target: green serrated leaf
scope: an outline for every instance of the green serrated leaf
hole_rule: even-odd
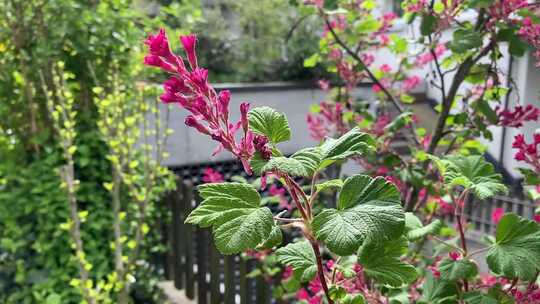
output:
[[[434,234],[438,232],[442,226],[442,222],[438,219],[437,219],[425,226],[423,226],[421,222],[414,214],[410,213],[405,213],[405,228],[407,239],[411,241],[414,241],[424,237],[430,234]]]
[[[429,156],[430,159],[434,160],[440,172],[444,179],[444,183],[449,187],[457,186],[461,186],[472,191],[472,193],[480,199],[485,199],[495,195],[504,193],[508,190],[502,182],[502,176],[495,172],[493,165],[487,162],[483,156],[479,155],[464,156],[462,155],[450,155],[441,160],[433,156]]]
[[[322,162],[319,167],[320,170],[339,160],[343,160],[350,157],[367,153],[375,149],[376,142],[369,134],[361,132],[360,129],[355,127],[337,139],[327,139],[321,147],[321,156]]]
[[[453,32],[453,39],[449,45],[450,49],[456,53],[461,54],[471,50],[482,46],[482,37],[479,33],[472,29],[467,29],[461,28]]]
[[[225,221],[220,221],[213,225],[214,238],[217,249],[224,254],[234,254],[239,253],[248,249],[252,249],[265,240],[267,236],[271,233],[272,227],[274,223],[272,213],[269,208],[264,207],[260,208],[252,209],[250,213],[245,214],[229,218]]]
[[[316,187],[317,192],[323,191],[327,189],[341,189],[343,186],[343,181],[340,179],[331,179],[333,180],[329,180],[322,183],[317,184]]]
[[[340,303],[343,304],[367,304],[367,302],[365,298],[362,294],[347,294],[341,301]]]
[[[248,184],[238,183],[212,183],[202,185],[198,187],[199,193],[203,200],[200,205],[187,217],[186,223],[196,224],[202,227],[212,226],[217,249],[224,254],[232,254],[241,252],[247,249],[252,249],[267,239],[274,225],[272,213],[267,207],[260,207],[261,203],[260,196],[254,187]]]
[[[316,260],[312,247],[308,241],[299,241],[301,242],[291,243],[286,246],[276,250],[276,255],[279,262],[286,265],[291,266],[301,279],[302,282],[309,281],[315,277],[317,271]]]
[[[198,187],[199,193],[203,200],[201,204],[194,210],[190,213],[185,222],[187,223],[199,225],[202,227],[208,227],[222,220],[248,213],[255,209],[260,207],[260,195],[251,185],[239,183],[209,183]]]
[[[248,115],[249,123],[249,127],[254,133],[264,135],[274,144],[289,140],[291,135],[289,124],[284,114],[277,111],[269,107],[264,106],[262,107],[257,107],[250,110]]]
[[[395,132],[403,128],[412,122],[412,117],[413,113],[409,111],[406,111],[397,116],[397,117],[384,128],[386,132]]]
[[[445,258],[440,262],[439,266],[439,270],[441,274],[441,277],[445,278],[445,280],[454,281],[462,279],[468,279],[476,276],[478,273],[477,265],[473,262],[469,260],[465,259],[455,261],[449,258]]]
[[[435,31],[437,25],[437,21],[438,21],[436,16],[429,14],[427,14],[423,16],[420,28],[420,31],[422,35],[427,36],[431,34]]]
[[[274,225],[271,230],[270,234],[265,241],[257,246],[257,249],[261,250],[268,249],[278,246],[283,242],[283,234],[279,226],[275,225]]]
[[[420,300],[422,303],[453,304],[457,303],[458,288],[455,282],[452,282],[441,279],[435,279],[432,273],[429,270],[426,274],[426,279],[422,287],[422,296]]]
[[[534,221],[526,219],[512,213],[508,213],[502,218],[497,226],[496,233],[496,242],[489,250],[487,256],[487,262],[491,271],[510,279],[517,278],[524,281],[530,281],[534,279],[538,270],[540,269],[540,225]]]
[[[355,175],[345,180],[337,205],[337,209],[325,209],[313,218],[312,225],[316,238],[324,242],[331,251],[342,256],[353,254],[366,239],[373,241],[382,241],[400,236],[403,230],[404,222],[404,213],[400,203],[400,195],[396,187],[381,177],[374,178],[364,175]]]
[[[370,242],[361,246],[358,252],[358,258],[365,274],[380,283],[395,287],[399,287],[405,284],[413,282],[417,277],[417,273],[415,267],[400,260],[400,256],[407,251],[408,241],[403,237],[396,240],[389,240],[382,242]]]
[[[292,158],[284,157],[274,157],[264,164],[260,170],[261,173],[272,171],[277,172],[281,172],[286,173],[291,176],[309,176],[307,171],[301,162],[296,159]]]
[[[480,291],[474,291],[468,292],[464,294],[463,298],[466,304],[511,304],[515,303],[514,299],[505,292],[499,284],[497,284],[489,289],[487,294]]]
[[[312,176],[315,172],[319,170],[319,166],[321,162],[321,158],[322,156],[320,147],[308,147],[310,148],[305,148],[298,151],[291,156],[291,158],[297,160],[302,164],[308,175],[306,176]]]

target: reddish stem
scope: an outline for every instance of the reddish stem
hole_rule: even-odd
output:
[[[328,303],[330,304],[334,304],[333,300],[330,298],[329,291],[324,274],[324,270],[322,262],[322,260],[319,248],[317,242],[310,237],[308,237],[309,240],[314,252],[316,258],[318,271],[319,280],[320,280],[322,287],[327,298]]]

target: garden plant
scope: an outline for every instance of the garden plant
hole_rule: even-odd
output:
[[[291,132],[286,116],[269,107],[250,107],[249,103],[239,104],[240,121],[230,121],[230,91],[217,92],[208,81],[208,70],[198,66],[195,35],[180,36],[186,59],[173,53],[164,29],[146,40],[149,51],[143,62],[169,73],[160,99],[165,103],[181,107],[189,112],[184,124],[217,141],[216,153],[229,151],[241,162],[247,175],[260,178],[260,187],[265,188],[272,179],[272,193],[286,201],[277,213],[272,211],[253,184],[245,182],[221,182],[215,172],[207,172],[207,183],[197,188],[202,202],[187,218],[186,222],[212,229],[216,248],[224,254],[259,251],[264,256],[273,255],[282,266],[279,276],[282,284],[274,289],[274,297],[315,303],[539,303],[540,296],[537,283],[540,266],[540,226],[535,220],[498,210],[492,216],[497,225],[495,235],[486,237],[484,248],[469,251],[466,235],[470,228],[465,211],[473,199],[484,200],[509,191],[492,165],[483,156],[484,148],[477,138],[492,139],[490,127],[518,128],[539,118],[540,110],[532,106],[505,106],[505,101],[513,89],[513,81],[498,67],[505,49],[513,56],[523,56],[528,51],[538,57],[540,22],[536,4],[517,0],[490,1],[474,0],[453,1],[437,0],[402,1],[403,19],[408,23],[419,22],[419,31],[412,40],[390,33],[396,15],[391,13],[376,17],[376,1],[335,1],[309,0],[304,13],[318,15],[324,25],[319,52],[306,60],[306,66],[326,63],[333,79],[319,81],[321,88],[329,93],[327,101],[315,106],[307,118],[312,136],[321,143],[284,156],[278,144],[290,140]],[[517,151],[515,158],[529,166],[522,169],[531,194],[538,196],[540,132],[528,140],[522,135],[517,135],[512,145]],[[411,92],[426,78],[429,85],[440,90],[435,128],[431,131],[418,127],[419,119],[409,107],[419,98]],[[354,91],[361,82],[370,82],[379,107],[373,112],[372,104],[355,98]],[[366,170],[361,174],[342,177],[339,168],[347,161],[356,162]],[[385,51],[395,59],[394,64],[374,65],[376,51]],[[393,151],[392,142],[399,138],[408,140],[408,156]],[[484,255],[490,273],[480,273],[477,259]],[[293,242],[283,244],[283,231],[298,236]],[[426,67],[429,75],[418,75]],[[286,206],[289,198],[293,203],[291,209]],[[443,34],[451,29],[450,39]]]

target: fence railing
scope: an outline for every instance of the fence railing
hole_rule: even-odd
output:
[[[185,218],[200,202],[191,183],[179,181],[177,189],[166,196],[165,201],[171,210],[172,218],[171,225],[167,232],[169,251],[165,268],[165,272],[168,279],[173,280],[176,288],[184,291],[187,298],[196,299],[199,304],[205,304],[261,303],[274,303],[271,299],[272,286],[271,282],[267,282],[261,275],[253,278],[246,275],[256,269],[258,261],[251,259],[245,259],[239,255],[223,256],[215,248],[210,229],[201,229],[189,224],[184,224]]]

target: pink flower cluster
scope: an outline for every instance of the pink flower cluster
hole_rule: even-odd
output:
[[[422,80],[419,76],[414,75],[408,77],[403,81],[402,88],[403,91],[406,92],[413,90],[421,84]]]
[[[493,4],[489,8],[489,13],[491,17],[490,24],[492,24],[499,20],[502,21],[513,22],[512,18],[514,13],[518,10],[527,7],[529,1],[525,0],[503,0],[501,1],[493,1]]]
[[[350,294],[362,293],[367,298],[373,298],[378,296],[371,294],[368,287],[368,283],[363,273],[361,265],[355,264],[352,270],[357,274],[351,278],[346,278],[341,271],[336,269],[335,276],[333,279],[336,285],[342,287]],[[318,276],[309,283],[308,287],[302,288],[296,293],[297,300],[304,301],[310,304],[318,304],[323,303],[324,294],[321,283]],[[325,267],[328,274],[333,272],[335,267],[338,267],[332,259],[326,262]],[[327,278],[328,281],[331,278]]]
[[[536,172],[540,172],[540,148],[539,150],[540,142],[540,134],[538,133],[533,135],[533,142],[529,144],[525,141],[525,138],[523,134],[519,134],[515,136],[512,148],[519,150],[516,152],[515,157],[516,160],[524,162],[532,166],[536,171]]]
[[[209,167],[203,171],[203,176],[202,178],[203,182],[208,183],[220,183],[224,182],[224,180],[223,175]]]
[[[491,216],[492,221],[494,224],[498,224],[504,215],[505,214],[505,210],[506,209],[498,207],[500,208],[495,208],[492,213]]]
[[[540,109],[529,104],[524,107],[522,106],[516,106],[513,110],[503,109],[496,109],[499,120],[499,125],[507,127],[513,127],[517,128],[522,127],[524,122],[531,121],[537,121],[540,116]]]
[[[292,204],[289,201],[286,196],[286,192],[285,188],[280,187],[276,186],[278,185],[272,184],[268,190],[270,195],[274,196],[279,198],[279,204],[278,208],[287,210],[290,212],[294,208]]]
[[[144,64],[157,67],[170,74],[170,78],[163,83],[165,91],[159,98],[165,103],[175,103],[192,113],[186,117],[185,124],[212,138],[220,143],[214,154],[224,149],[228,150],[241,160],[245,171],[249,174],[253,174],[249,162],[256,152],[260,152],[264,159],[269,158],[271,154],[267,137],[255,134],[249,130],[248,119],[249,103],[240,104],[241,119],[236,123],[230,123],[229,115],[230,92],[226,90],[217,93],[208,82],[208,71],[198,66],[195,48],[197,40],[195,35],[180,36],[180,40],[183,46],[190,68],[188,69],[182,57],[172,53],[165,31],[161,29],[157,35],[150,35],[145,42],[149,49],[149,54],[144,57]],[[239,129],[243,130],[242,138],[238,143],[234,136]]]
[[[540,24],[535,24],[530,17],[526,17],[523,21],[520,29],[518,33],[520,37],[524,40],[529,44],[534,47],[535,51],[533,53],[537,60],[536,66],[540,68]]]
[[[343,121],[343,115],[346,110],[341,103],[337,103],[321,102],[319,106],[320,110],[319,113],[314,114],[312,113],[308,114],[306,119],[310,133],[311,137],[316,140],[321,140],[328,136],[332,130],[338,134],[342,134],[346,132],[347,128]]]
[[[415,65],[418,67],[422,67],[436,59],[438,59],[442,57],[447,50],[444,44],[440,43],[435,48],[433,53],[436,55],[434,57],[431,51],[429,51],[425,52],[417,56],[415,61]]]

